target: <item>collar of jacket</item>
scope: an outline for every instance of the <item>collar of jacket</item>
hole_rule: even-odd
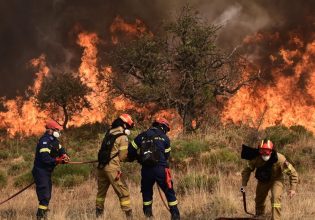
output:
[[[47,137],[52,141],[56,139],[53,135],[50,134],[46,131],[44,135],[46,137]]]
[[[110,129],[110,133],[124,133],[124,128],[120,126],[119,127],[115,127],[117,128]]]

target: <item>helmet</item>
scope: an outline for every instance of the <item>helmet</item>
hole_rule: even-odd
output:
[[[170,131],[170,125],[167,119],[166,119],[162,117],[159,117],[155,119],[154,123],[159,123],[157,124],[164,125],[166,127],[167,131]]]
[[[57,122],[53,120],[50,120],[46,122],[45,128],[48,129],[58,130],[62,130],[62,126]]]
[[[262,140],[260,147],[259,145],[259,150],[260,154],[269,155],[270,155],[273,149],[273,143],[269,140]]]
[[[128,114],[123,114],[118,117],[131,128],[133,128],[134,124],[134,123],[131,116]]]

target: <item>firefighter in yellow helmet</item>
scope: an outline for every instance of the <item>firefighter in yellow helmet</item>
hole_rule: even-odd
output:
[[[268,194],[269,190],[271,191],[271,201],[272,213],[271,220],[277,220],[281,219],[281,197],[283,190],[284,174],[288,175],[290,183],[290,188],[288,192],[290,198],[296,194],[296,186],[298,182],[298,175],[296,171],[292,165],[286,160],[285,156],[275,151],[273,144],[270,140],[263,140],[258,148],[259,152],[258,156],[248,162],[246,167],[242,170],[242,184],[241,191],[245,191],[245,188],[252,172],[256,169],[255,176],[258,181],[256,192],[255,204],[256,212],[256,217],[264,216],[265,212],[265,201]]]
[[[121,166],[121,162],[127,160],[128,146],[128,137],[127,137],[130,133],[130,129],[134,127],[134,123],[130,115],[126,114],[121,114],[118,118],[114,120],[110,128],[106,133],[100,149],[98,155],[98,160],[99,162],[97,170],[98,186],[98,190],[96,200],[96,217],[102,217],[104,212],[104,207],[105,197],[109,187],[111,185],[119,198],[120,204],[121,209],[125,212],[127,219],[132,219],[132,211],[130,201],[130,196],[128,188],[126,184],[122,175]]]

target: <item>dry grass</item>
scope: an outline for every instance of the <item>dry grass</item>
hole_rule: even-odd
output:
[[[217,175],[219,179],[214,191],[210,192],[204,188],[198,189],[192,189],[186,194],[178,195],[179,205],[183,219],[214,219],[219,216],[232,217],[246,216],[243,211],[241,194],[238,192],[240,184],[240,173],[226,175],[219,172]],[[50,206],[50,219],[54,220],[71,219],[94,219],[94,203],[96,192],[96,185],[95,180],[91,179],[83,184],[73,189],[53,188],[53,196]],[[314,185],[315,187],[314,175],[305,175],[301,179],[301,183],[299,186],[299,195],[290,200],[284,192],[283,197],[283,219],[313,219],[315,214],[314,193]],[[1,219],[35,219],[35,214],[37,206],[37,200],[34,188],[31,188],[16,198],[5,204],[0,207],[0,213]],[[124,219],[124,215],[120,209],[118,200],[113,190],[111,188],[106,199],[106,214],[104,219]],[[129,184],[130,189],[135,219],[144,219],[142,212],[142,201],[139,186],[133,184]],[[153,208],[155,219],[169,219],[169,214],[163,205],[158,193],[155,188]],[[254,210],[254,192],[255,180],[251,179],[248,190],[248,209],[253,212]],[[16,189],[1,190],[1,198],[5,197],[13,193]],[[175,183],[182,177],[175,174]],[[267,203],[268,210],[270,211],[270,204],[268,198]]]
[[[182,219],[214,219],[218,217],[247,217],[243,209],[242,195],[239,191],[241,180],[240,170],[244,162],[239,159],[241,143],[247,143],[246,139],[251,139],[250,132],[247,127],[227,127],[198,134],[172,139],[172,158],[171,162],[174,167],[173,177],[178,194],[179,206],[181,213]],[[55,180],[62,186],[54,187],[49,216],[51,220],[76,219],[81,220],[95,219],[94,210],[95,206],[96,184],[94,177],[93,166],[86,166],[73,170],[69,168],[55,171]],[[300,174],[300,183],[298,187],[298,195],[290,200],[284,191],[282,206],[283,219],[310,220],[315,218],[315,175],[313,171],[315,163],[315,139],[307,135],[295,136],[294,142],[289,142],[279,150],[293,161]],[[0,163],[3,181],[7,181],[7,187],[0,188],[0,200],[4,200],[19,189],[12,187],[18,176],[29,169],[22,162],[31,164],[33,159],[31,154],[35,139],[29,140],[30,144],[9,141],[0,144],[0,149],[9,149],[3,147],[11,144],[9,150],[5,151],[0,150]],[[0,207],[0,219],[35,219],[35,215],[38,204],[34,187],[8,202]],[[91,137],[86,137],[78,142],[76,135],[80,136],[78,132],[90,134],[83,129],[73,131],[73,134],[68,134],[64,146],[88,146],[81,149],[75,147],[68,149],[71,153],[73,159],[79,161],[94,158],[98,149],[101,138],[95,138],[96,133]],[[124,166],[128,179],[135,219],[144,219],[142,211],[142,199],[140,191],[140,171],[138,165],[128,163]],[[105,202],[106,212],[104,219],[124,219],[124,214],[120,209],[117,197],[112,189],[110,189]],[[169,219],[170,215],[163,204],[155,187],[153,210],[155,219]],[[254,213],[254,202],[256,181],[252,176],[247,191],[248,210]],[[71,177],[70,183],[74,182],[77,184],[60,184]],[[267,200],[267,210],[270,214],[270,196]],[[288,135],[281,135],[278,140],[283,142]],[[83,183],[77,180],[76,175],[83,178]],[[24,161],[16,161],[23,154]],[[24,180],[20,183],[25,186],[28,179]],[[23,146],[31,146],[24,149]],[[9,175],[7,179],[5,173]]]

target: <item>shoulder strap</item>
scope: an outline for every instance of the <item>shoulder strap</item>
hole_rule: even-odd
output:
[[[115,135],[113,135],[114,140],[115,140],[119,137],[124,135],[124,133],[119,133]],[[119,151],[111,157],[110,158],[108,163],[113,159],[119,155]],[[111,133],[110,135],[112,135]]]

